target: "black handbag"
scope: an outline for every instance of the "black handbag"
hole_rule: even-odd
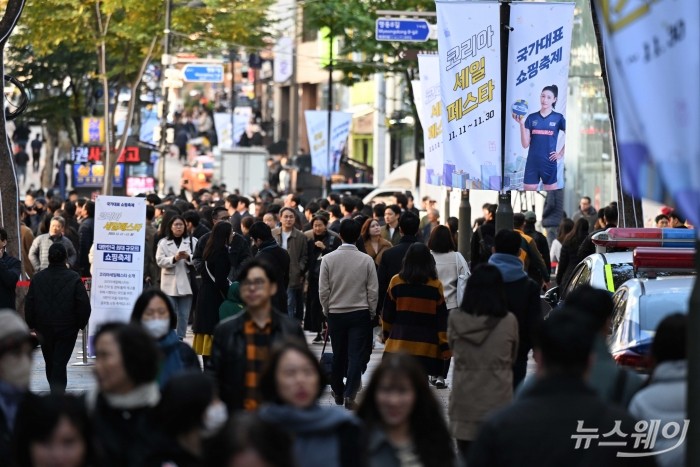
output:
[[[332,374],[333,358],[333,352],[325,352],[329,337],[328,325],[326,323],[324,331],[324,342],[319,362],[320,364],[322,375],[326,383],[330,384]]]
[[[196,302],[197,296],[200,289],[202,280],[201,276],[197,271],[194,265],[188,264],[187,266],[189,282],[192,290],[193,300],[193,309]],[[192,246],[192,237],[190,237],[190,261],[193,255]]]

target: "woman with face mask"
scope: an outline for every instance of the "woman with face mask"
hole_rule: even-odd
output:
[[[205,464],[203,460],[205,452],[210,450],[210,443],[226,424],[228,417],[226,406],[217,396],[214,382],[210,377],[199,372],[185,372],[172,377],[163,388],[160,402],[153,413],[158,433],[154,436],[157,445],[152,456],[143,463],[144,467],[153,466],[176,465],[180,467],[203,467]]]
[[[281,344],[272,354],[269,364],[260,381],[260,392],[265,403],[258,413],[263,420],[277,425],[288,432],[294,440],[294,451],[297,464],[306,467],[352,467],[365,465],[362,453],[360,423],[352,413],[337,407],[322,407],[318,402],[323,392],[325,384],[318,361],[303,342],[289,340]]]
[[[131,317],[131,322],[142,326],[156,341],[162,353],[163,362],[158,373],[158,382],[161,388],[163,387],[170,377],[179,372],[186,370],[201,370],[200,363],[193,349],[186,343],[179,340],[175,330],[177,319],[172,303],[162,291],[155,289],[151,289],[142,293],[136,301]]]
[[[111,322],[104,324],[95,334],[93,342],[96,356],[93,369],[98,388],[87,393],[86,402],[91,421],[91,431],[97,459],[96,465],[103,467],[119,467],[139,465],[142,460],[149,457],[154,447],[152,412],[160,399],[160,393],[156,379],[160,362],[158,349],[150,335],[140,325]]]
[[[385,356],[373,375],[358,409],[358,415],[365,424],[368,435],[367,450],[369,467],[438,467],[458,465],[446,422],[442,415],[444,411],[431,392],[426,375],[420,363],[413,357],[404,353]]]
[[[83,403],[78,397],[67,395],[48,395],[44,396],[30,396],[25,399],[17,414],[17,422],[13,442],[15,454],[15,465],[19,467],[83,467],[92,465],[88,426],[88,417]]]

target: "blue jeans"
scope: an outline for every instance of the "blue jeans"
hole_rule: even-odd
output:
[[[186,335],[189,316],[192,303],[192,295],[186,295],[182,296],[170,296],[177,318],[177,323],[176,332],[181,341],[184,339]]]
[[[333,354],[333,360],[331,382],[331,387],[334,393],[354,400],[360,386],[362,371],[368,349],[371,351],[371,325],[370,314],[368,310],[360,310],[347,313],[329,313],[328,318],[329,332]],[[342,380],[347,376],[346,383]]]
[[[288,316],[295,319],[300,322],[303,320],[303,316],[304,312],[303,307],[304,306],[303,299],[303,292],[302,288],[287,288],[287,310]]]

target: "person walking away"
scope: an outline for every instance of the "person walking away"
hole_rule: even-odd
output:
[[[478,265],[468,281],[464,301],[460,309],[451,313],[448,319],[448,339],[455,363],[453,373],[453,388],[450,395],[448,411],[451,435],[456,439],[460,454],[466,462],[470,445],[476,437],[483,421],[492,412],[509,404],[513,397],[513,367],[518,351],[518,326],[516,317],[508,311],[504,284],[499,269],[489,264]]]
[[[380,263],[382,254],[394,245],[389,241],[381,237],[381,225],[377,219],[372,218],[365,221],[365,222],[361,230],[361,238],[363,239],[365,251],[374,260],[377,265]]]
[[[232,225],[227,222],[220,222],[214,226],[213,234],[209,237],[203,253],[203,266],[202,283],[198,297],[196,311],[193,324],[194,339],[193,346],[197,354],[202,356],[205,366],[211,354],[211,343],[215,328],[219,321],[219,308],[227,296],[229,285],[228,276],[231,266],[228,254],[229,241],[233,233]]]
[[[340,226],[340,237],[343,243],[337,250],[323,257],[320,270],[319,287],[319,297],[323,312],[328,320],[328,327],[333,353],[331,386],[336,404],[352,410],[356,408],[355,399],[361,385],[361,376],[367,357],[371,351],[372,320],[377,310],[378,291],[378,282],[375,264],[371,257],[359,251],[355,245],[359,237],[361,228],[358,223],[350,219],[344,219]]]
[[[212,353],[207,370],[213,374],[218,383],[218,395],[225,402],[230,413],[240,410],[256,411],[261,403],[260,382],[260,375],[269,362],[272,346],[286,339],[297,339],[305,345],[305,337],[301,328],[295,320],[273,309],[273,299],[277,286],[277,273],[266,261],[255,259],[244,264],[238,278],[241,288],[241,296],[246,306],[243,312],[222,322],[216,327],[212,344]]]
[[[257,250],[255,258],[268,263],[276,273],[276,282],[275,293],[273,299],[273,304],[274,308],[282,313],[287,314],[287,285],[289,281],[290,257],[287,251],[280,247],[273,237],[269,226],[261,222],[256,222],[251,226],[250,235]]]
[[[72,268],[76,267],[77,263],[77,253],[71,241],[64,235],[65,221],[62,217],[58,216],[51,219],[49,233],[39,235],[35,238],[29,251],[29,258],[36,273],[47,268],[49,265],[48,253],[50,247],[55,243],[60,243],[64,245],[67,253],[67,264]]]
[[[565,217],[564,208],[564,189],[558,189],[556,190],[551,190],[546,192],[545,200],[542,213],[542,226],[545,230],[546,237],[550,250],[552,247],[553,241],[556,239],[559,226],[562,221]]]
[[[435,261],[439,281],[442,283],[448,315],[459,309],[461,303],[458,297],[462,295],[458,290],[461,284],[465,284],[470,275],[470,271],[467,263],[460,253],[456,251],[449,228],[445,226],[437,226],[433,231],[428,241],[428,246]],[[431,377],[430,382],[440,389],[447,387],[445,381],[449,371],[451,359],[445,361],[442,374],[436,377]]]
[[[319,282],[322,258],[337,249],[342,243],[340,239],[335,233],[331,233],[327,228],[328,218],[322,215],[317,215],[311,220],[312,228],[309,232],[304,232],[308,242],[307,249],[309,256],[307,263],[308,267],[308,289],[306,295],[306,315],[304,321],[304,330],[317,333],[312,343],[320,343],[324,340],[321,334],[325,320],[319,296]]]
[[[130,319],[132,323],[142,326],[155,340],[163,355],[163,362],[159,370],[157,380],[161,388],[175,375],[184,371],[192,370],[201,371],[201,366],[194,350],[186,343],[179,339],[175,330],[177,325],[177,317],[171,300],[159,289],[149,289],[140,295],[135,304]]]
[[[161,270],[161,288],[172,300],[176,310],[177,318],[177,334],[180,340],[184,340],[187,330],[188,320],[192,303],[193,292],[191,287],[188,266],[192,264],[192,253],[198,241],[192,237],[184,237],[185,227],[185,220],[179,215],[175,215],[169,221],[165,231],[166,237],[161,239],[158,243],[156,253],[156,261]]]
[[[79,253],[78,255],[80,267],[80,274],[84,277],[91,277],[90,264],[88,258],[88,254],[93,243],[94,237],[94,231],[95,203],[92,201],[87,201],[84,207],[86,216],[80,225],[78,232],[79,238]]]
[[[103,324],[94,336],[95,362],[93,369],[97,386],[86,394],[85,401],[90,416],[92,440],[97,460],[94,464],[103,467],[120,467],[138,465],[154,451],[154,436],[153,410],[160,400],[160,392],[156,381],[159,365],[159,351],[154,341],[140,325],[112,322]]]
[[[550,259],[551,269],[555,274],[555,278],[558,271],[563,243],[566,236],[574,227],[574,222],[568,218],[563,218],[557,231],[556,237],[552,242],[550,249]]]
[[[544,262],[545,268],[548,272],[552,271],[549,260],[550,256],[550,250],[547,238],[534,227],[537,221],[536,214],[532,211],[528,211],[524,213],[525,220],[522,231],[533,239],[540,254]]]
[[[33,166],[33,172],[36,173],[39,171],[40,165],[41,151],[43,144],[41,140],[41,136],[38,132],[35,136],[34,140],[31,141],[32,158]]]
[[[261,377],[260,390],[265,403],[261,408],[259,414],[262,420],[272,423],[289,432],[294,441],[294,456],[298,464],[307,467],[352,467],[364,465],[363,458],[363,440],[360,422],[354,414],[335,407],[327,407],[319,404],[319,400],[323,394],[325,385],[318,360],[303,342],[282,342],[271,355],[269,365]]]
[[[526,376],[528,354],[532,348],[535,330],[542,320],[542,315],[540,303],[539,286],[528,277],[519,258],[519,254],[522,240],[517,231],[503,230],[496,234],[494,252],[489,260],[489,264],[496,266],[502,275],[506,294],[507,309],[517,317],[519,336],[518,354],[513,367],[513,386],[514,390]]]
[[[242,312],[245,306],[240,295],[240,284],[235,280],[229,287],[227,294],[226,300],[224,300],[219,308],[219,322],[234,316]]]
[[[36,274],[31,281],[25,302],[25,317],[29,326],[37,331],[41,344],[41,348],[45,363],[46,376],[53,393],[64,393],[67,385],[67,365],[73,352],[79,331],[86,327],[91,313],[90,300],[79,275],[66,267],[66,250],[62,243],[54,243],[49,249],[49,267]]]
[[[446,360],[452,357],[447,342],[447,311],[442,284],[438,279],[435,260],[427,246],[421,243],[417,243],[410,246],[406,254],[401,271],[391,280],[382,312],[382,325],[385,344],[384,355],[405,352],[417,358],[428,376],[442,377]]]
[[[15,147],[14,159],[15,165],[17,172],[17,178],[18,184],[21,178],[22,187],[26,184],[26,177],[27,165],[29,161],[29,157],[24,148],[19,145]]]
[[[556,274],[556,281],[560,291],[563,291],[565,285],[568,281],[575,268],[579,264],[578,255],[578,250],[587,237],[589,225],[587,219],[578,219],[575,223],[573,229],[564,237],[563,241]]]
[[[684,431],[688,427],[687,411],[688,371],[687,338],[688,319],[687,315],[676,313],[666,317],[658,325],[651,349],[653,368],[651,376],[645,387],[634,396],[629,406],[630,413],[639,420],[659,420],[663,430],[673,422]],[[686,442],[678,446],[680,436],[672,438],[658,437],[653,450],[658,451],[657,462],[658,467],[669,467],[683,465],[686,455]]]
[[[636,466],[655,466],[653,453],[644,449],[642,443],[635,446],[625,438],[635,431],[635,420],[623,409],[606,403],[586,384],[585,376],[589,368],[594,335],[585,318],[565,309],[553,314],[542,323],[535,350],[538,376],[535,385],[513,403],[487,419],[470,449],[468,463],[469,467],[554,467],[580,465],[601,467]],[[595,439],[589,443],[585,440],[594,429],[596,434],[606,434],[605,444]],[[619,457],[619,451],[636,454],[640,457]]]
[[[8,254],[6,249],[8,242],[8,236],[7,232],[4,228],[0,228],[0,309],[8,308],[11,309],[16,309],[16,283],[20,280],[21,274],[22,264],[20,260]]]
[[[514,231],[521,235],[521,247],[519,256],[524,265],[524,269],[530,278],[540,285],[542,289],[547,289],[549,284],[550,276],[549,269],[538,249],[537,245],[533,238],[524,232],[525,218],[523,213],[514,213],[513,218]],[[550,256],[547,253],[547,258]]]
[[[295,318],[300,322],[304,319],[303,300],[303,280],[306,269],[308,259],[307,242],[306,238],[300,230],[294,227],[297,217],[292,208],[283,208],[280,212],[281,227],[272,231],[272,235],[282,249],[286,250],[289,254],[290,259],[289,274],[289,281],[287,284],[287,312],[289,316]]]
[[[357,412],[359,417],[365,425],[367,434],[368,467],[399,467],[408,466],[441,467],[445,466],[454,467],[458,465],[452,441],[443,415],[444,410],[431,391],[424,371],[421,365],[415,358],[405,354],[387,355],[374,372]]]
[[[14,447],[11,441],[17,420],[16,415],[20,405],[30,394],[29,388],[32,371],[32,356],[33,350],[29,328],[22,317],[15,311],[10,309],[0,309],[0,459],[6,460],[11,459]]]

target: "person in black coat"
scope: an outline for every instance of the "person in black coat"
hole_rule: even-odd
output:
[[[574,225],[574,228],[564,237],[560,254],[556,276],[556,281],[561,294],[563,286],[565,285],[579,261],[578,256],[578,250],[587,237],[589,224],[586,218],[579,218]]]
[[[583,316],[567,309],[555,314],[543,323],[540,329],[537,350],[538,380],[511,405],[491,417],[484,423],[476,440],[470,448],[468,463],[469,467],[545,467],[583,465],[600,467],[625,466],[656,466],[652,452],[644,453],[645,449],[626,439],[630,433],[635,433],[635,420],[622,408],[606,403],[586,384],[585,376],[590,368],[594,338],[594,331]],[[636,453],[639,457],[618,457],[619,452]]]
[[[578,263],[588,256],[595,253],[595,246],[592,241],[592,237],[596,234],[607,229],[617,227],[618,219],[618,210],[616,205],[610,205],[605,207],[603,220],[605,224],[605,228],[591,231],[581,245],[578,251]]]
[[[379,286],[377,311],[382,310],[385,297],[392,278],[399,273],[402,267],[405,254],[413,243],[421,242],[417,236],[420,220],[416,215],[411,212],[406,212],[401,215],[399,223],[399,229],[402,235],[400,242],[395,246],[386,250],[382,255],[378,268],[378,282]]]
[[[94,240],[94,226],[95,204],[93,201],[87,201],[84,207],[87,216],[81,223],[78,231],[79,239],[79,249],[78,253],[79,269],[80,274],[84,277],[90,277],[91,275],[90,271],[89,252]]]
[[[49,249],[49,267],[34,275],[27,294],[25,305],[25,317],[28,325],[36,330],[40,338],[42,352],[46,365],[46,376],[52,392],[64,393],[67,383],[67,365],[75,346],[79,330],[87,325],[91,312],[90,301],[80,277],[76,272],[66,268],[67,251],[62,243],[53,243]]]
[[[496,233],[495,222],[495,217],[497,205],[488,203],[483,206],[482,210],[484,214],[485,221],[474,233],[471,240],[471,261],[470,266],[472,270],[479,264],[487,262],[491,255],[491,249],[493,246]]]
[[[267,262],[276,272],[276,278],[277,290],[272,300],[273,306],[276,310],[286,314],[287,312],[287,288],[289,281],[290,257],[287,251],[280,247],[272,235],[271,228],[262,222],[256,222],[251,226],[249,234],[257,249],[256,259]]]
[[[21,275],[21,261],[5,252],[8,241],[8,235],[5,229],[0,228],[0,309],[5,308],[16,309],[15,298],[16,284]]]
[[[219,396],[226,404],[230,413],[241,409],[252,410],[257,409],[262,399],[258,386],[262,372],[268,362],[268,358],[249,360],[247,350],[250,345],[266,348],[263,354],[269,355],[271,347],[276,343],[289,338],[296,339],[306,346],[305,336],[297,321],[275,309],[273,301],[277,287],[278,274],[268,262],[257,258],[244,264],[238,278],[241,288],[241,297],[246,307],[241,313],[220,323],[215,330],[211,357],[207,370],[213,373],[219,385]],[[248,377],[250,373],[256,374],[254,378]]]

